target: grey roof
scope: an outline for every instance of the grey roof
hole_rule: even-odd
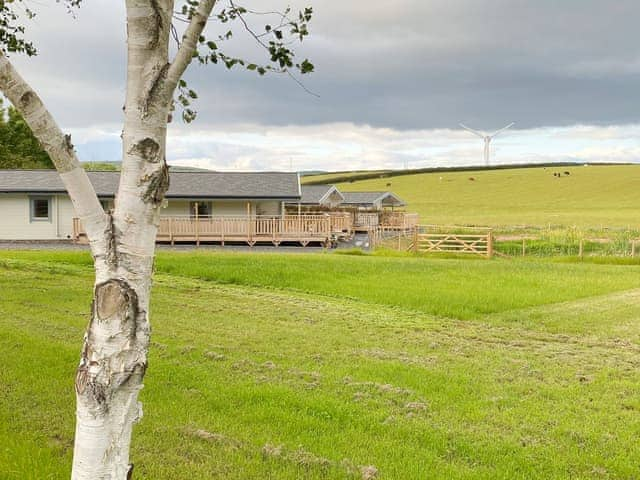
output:
[[[403,206],[407,204],[396,195],[391,192],[385,191],[372,191],[370,192],[341,192],[344,198],[343,205],[373,205],[381,201],[389,200],[395,206]]]
[[[301,195],[298,175],[294,173],[266,172],[190,172],[179,171],[170,173],[170,187],[166,195],[169,198],[187,198],[266,199],[299,200]],[[53,193],[62,193],[66,191],[56,170],[0,170],[0,192]],[[119,181],[120,172],[104,171],[88,172],[89,178],[99,196],[114,197]]]
[[[301,186],[301,190],[302,196],[300,202],[302,204],[319,204],[335,190],[342,198],[341,192],[333,185],[327,185],[305,185]]]

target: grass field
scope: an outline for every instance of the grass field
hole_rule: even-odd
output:
[[[639,322],[640,284],[636,266],[542,261],[501,261],[258,254],[159,254],[152,307],[154,331],[150,363],[142,396],[146,415],[136,428],[132,454],[137,479],[289,479],[364,478],[375,468],[379,479],[470,478],[638,478],[640,424]],[[0,351],[4,352],[0,378],[0,479],[58,479],[69,475],[74,417],[73,380],[89,306],[92,278],[88,254],[72,252],[0,252]]]
[[[499,226],[528,225],[541,226],[555,225],[587,227],[630,227],[636,229],[640,226],[638,207],[640,203],[640,190],[637,185],[640,174],[640,165],[605,165],[599,166],[591,165],[587,167],[556,167],[477,171],[470,172],[428,173],[362,180],[339,184],[339,188],[348,191],[391,190],[408,202],[407,210],[418,212],[423,223],[444,224],[469,224]],[[304,177],[308,181],[321,179],[332,184],[332,175]],[[554,177],[553,172],[569,172],[570,176]]]

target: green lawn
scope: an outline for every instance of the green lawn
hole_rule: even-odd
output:
[[[158,259],[152,307],[153,337],[150,364],[142,394],[145,416],[135,430],[132,454],[137,479],[292,479],[363,478],[361,468],[374,465],[380,479],[469,478],[638,478],[640,419],[640,324],[640,280],[637,266],[539,262],[249,254],[161,254]],[[92,277],[87,254],[63,252],[5,252],[0,252],[0,351],[4,353],[0,377],[0,479],[63,479],[69,475],[74,417],[73,379],[89,308]]]
[[[588,263],[562,263],[529,259],[525,261],[490,261],[477,257],[458,259],[438,259],[332,255],[328,254],[305,254],[287,255],[267,253],[252,254],[248,253],[216,252],[190,253],[158,252],[155,269],[161,273],[231,284],[285,289],[413,310],[438,316],[460,319],[468,319],[509,310],[565,301],[639,287],[640,283],[637,266],[595,265]],[[20,252],[0,251],[0,258],[17,258],[36,261],[59,261],[89,266],[91,261],[88,253],[74,252]]]
[[[468,224],[502,226],[527,225],[543,226],[554,225],[589,227],[631,227],[637,229],[640,225],[640,217],[638,210],[640,203],[640,191],[637,187],[640,177],[640,165],[612,166],[591,166],[585,167],[563,167],[527,168],[464,172],[442,172],[407,175],[356,181],[339,184],[339,188],[348,191],[391,190],[408,202],[408,210],[420,213],[422,222],[436,224]],[[332,183],[332,175],[304,177],[307,182],[322,179]],[[570,176],[554,177],[553,172],[569,172]]]

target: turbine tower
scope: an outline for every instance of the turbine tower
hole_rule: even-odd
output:
[[[490,134],[472,129],[461,123],[460,122],[460,126],[466,130],[476,135],[484,140],[484,156],[485,166],[490,166],[490,144],[493,138],[500,133],[508,129],[514,125],[514,122]]]

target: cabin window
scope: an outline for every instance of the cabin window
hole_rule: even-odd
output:
[[[100,199],[100,203],[104,211],[107,212],[113,210],[114,204],[113,200],[109,199]]]
[[[193,201],[195,202],[190,202],[190,213],[192,217],[196,217],[196,211],[198,217],[206,217],[211,216],[212,213],[211,202],[197,202]]]
[[[51,221],[51,197],[30,197],[30,222],[39,221]]]

